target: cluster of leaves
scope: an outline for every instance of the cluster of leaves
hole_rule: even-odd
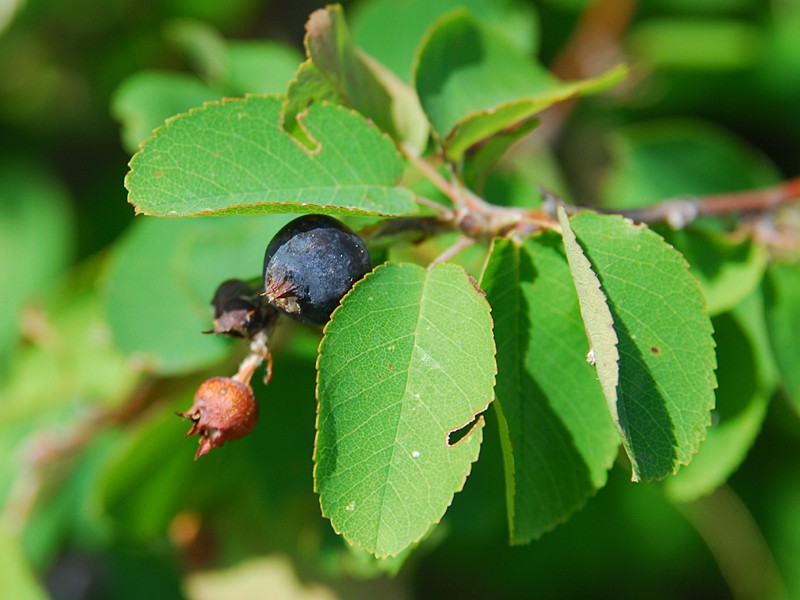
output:
[[[620,489],[611,469],[622,445],[635,480],[667,479],[655,491],[676,503],[692,503],[719,488],[739,467],[756,439],[776,390],[800,407],[797,370],[800,268],[793,255],[777,256],[740,234],[740,220],[705,219],[679,231],[639,225],[616,215],[550,209],[535,184],[611,212],[655,204],[667,198],[760,188],[780,181],[776,167],[735,137],[700,120],[653,121],[612,127],[611,168],[599,187],[589,174],[562,176],[550,151],[536,142],[541,111],[579,96],[603,93],[623,81],[625,68],[615,67],[596,77],[562,81],[530,58],[540,45],[530,7],[476,0],[402,3],[374,0],[353,13],[352,35],[337,5],[313,13],[307,24],[305,55],[278,43],[228,42],[207,26],[184,22],[170,32],[188,52],[199,77],[151,70],[128,78],[115,94],[111,109],[122,122],[124,146],[135,155],[125,184],[138,214],[212,218],[137,220],[100,266],[102,291],[94,289],[98,263],[89,264],[58,288],[58,313],[27,309],[24,330],[31,343],[11,364],[4,400],[0,493],[5,517],[33,512],[23,538],[27,556],[40,569],[55,562],[59,540],[112,549],[111,573],[135,563],[120,542],[146,543],[167,535],[180,547],[180,524],[203,525],[195,540],[218,540],[223,563],[306,540],[293,558],[355,574],[397,570],[421,538],[435,549],[443,531],[434,529],[471,473],[493,484],[462,503],[471,514],[451,517],[462,533],[480,521],[501,528],[485,507],[505,493],[505,519],[512,544],[527,543],[571,518],[603,486]],[[334,214],[365,231],[378,267],[348,294],[319,339],[319,332],[287,324],[275,331],[275,380],[256,389],[265,417],[254,435],[194,464],[173,410],[185,409],[204,371],[234,368],[242,349],[200,331],[209,328],[211,294],[223,279],[257,277],[265,244],[294,212]],[[0,281],[14,280],[11,309],[0,315],[0,358],[17,347],[15,323],[26,298],[66,264],[62,191],[36,173],[20,179],[28,165],[2,165],[0,189],[15,189],[20,202],[0,241],[18,253],[26,221],[37,222],[39,243],[30,266],[8,261]],[[697,33],[687,25],[653,18],[629,34],[631,52],[657,70],[654,80],[689,88],[693,71],[750,69],[756,58],[725,49],[752,47],[756,30],[716,20],[717,43],[701,65],[669,49]],[[41,489],[35,506],[26,506],[23,478],[15,475],[20,452],[48,454],[50,441],[30,436],[62,423],[77,423],[54,453],[86,446],[64,495]],[[0,527],[0,546],[7,547],[9,580],[30,588],[13,539]],[[313,519],[320,509],[310,492],[312,443],[315,492],[334,530],[368,553],[346,549]],[[781,28],[761,41],[764,52],[790,56],[793,42]],[[211,517],[224,497],[240,509],[216,522]],[[751,77],[768,90],[781,74],[757,71]],[[587,145],[585,137],[575,142],[568,126],[561,150]],[[98,420],[80,413],[87,402],[101,408]],[[56,364],[49,386],[35,374]],[[465,234],[475,244],[453,256]],[[636,107],[620,119],[639,120]],[[505,476],[499,487],[487,472]]]
[[[511,541],[527,542],[565,520],[604,484],[620,438],[632,464],[634,480],[660,479],[689,463],[710,425],[716,384],[712,330],[700,289],[680,254],[656,234],[619,217],[586,213],[569,220],[562,208],[559,218],[565,245],[561,250],[549,235],[492,241],[480,280],[485,300],[464,269],[440,261],[426,268],[388,261],[359,283],[332,317],[319,350],[317,395],[319,404],[314,479],[324,513],[347,539],[379,557],[395,556],[416,542],[441,518],[478,457],[484,412],[496,393],[506,470]],[[536,114],[559,101],[603,89],[620,80],[620,68],[589,80],[563,82],[532,61],[514,42],[459,7],[434,20],[416,50],[410,86],[353,44],[340,7],[332,6],[310,15],[305,42],[307,58],[283,95],[260,95],[211,103],[170,120],[134,155],[126,183],[136,210],[147,215],[178,216],[313,212],[384,217],[416,215],[415,190],[401,181],[406,165],[400,153],[439,156],[466,180],[478,180],[514,139],[537,124]],[[480,218],[458,201],[451,198],[460,217]],[[454,443],[449,437],[464,427],[470,430]],[[499,235],[499,230],[481,229],[480,235]],[[708,490],[721,483],[704,478]]]

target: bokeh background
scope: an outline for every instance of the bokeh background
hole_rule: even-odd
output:
[[[131,154],[151,130],[169,116],[223,96],[281,92],[301,61],[304,20],[323,2],[262,0],[0,0],[0,598],[298,598],[756,598],[800,598],[800,430],[797,410],[779,385],[762,390],[765,416],[740,468],[714,493],[687,504],[673,501],[660,484],[632,484],[624,461],[612,470],[608,486],[567,523],[527,546],[508,547],[501,460],[494,424],[490,423],[479,463],[440,527],[405,560],[377,562],[346,547],[320,515],[312,484],[315,331],[291,326],[278,337],[274,381],[256,393],[265,400],[262,422],[251,437],[193,463],[194,443],[182,439],[185,427],[172,413],[188,406],[195,386],[206,376],[234,371],[240,348],[196,333],[208,327],[212,283],[231,276],[257,277],[262,249],[286,217],[166,220],[135,218],[123,184]],[[537,202],[539,181],[579,204],[638,205],[685,193],[704,194],[767,186],[800,174],[800,3],[796,0],[553,0],[496,2],[472,0],[464,4],[520,39],[535,57],[564,78],[586,77],[624,60],[632,67],[628,80],[607,94],[549,112],[536,132],[484,182],[485,197],[500,202]],[[343,2],[356,41],[403,76],[409,70],[415,45],[431,18],[458,4],[452,0]],[[386,19],[394,11],[414,16],[409,23]],[[735,352],[720,369],[740,371]]]

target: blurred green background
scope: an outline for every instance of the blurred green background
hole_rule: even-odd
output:
[[[714,318],[715,329],[731,343],[719,358],[721,371],[761,399],[746,458],[724,487],[690,504],[671,501],[662,484],[631,484],[624,461],[612,470],[608,486],[569,522],[526,547],[508,547],[500,451],[491,413],[480,461],[439,528],[404,560],[376,561],[345,546],[322,517],[311,485],[314,423],[314,358],[319,332],[290,325],[275,340],[275,378],[268,388],[258,387],[263,419],[253,435],[193,463],[194,443],[183,439],[186,427],[172,412],[187,408],[196,385],[209,375],[232,373],[243,348],[198,334],[210,324],[208,304],[216,284],[226,278],[257,276],[265,243],[289,217],[156,220],[134,216],[123,183],[130,155],[154,127],[173,114],[221,97],[282,91],[302,58],[303,23],[321,1],[177,0],[0,0],[0,598],[503,598],[800,598],[800,430],[797,410],[774,380],[772,359],[725,305]],[[589,76],[616,62],[628,61],[632,74],[618,89],[553,115],[483,182],[485,197],[500,202],[535,202],[538,181],[581,204],[644,205],[673,195],[714,193],[763,186],[800,174],[800,2],[792,0],[493,1],[470,0],[466,5],[567,79]],[[417,42],[432,18],[461,2],[365,0],[343,3],[357,43],[406,78]],[[596,45],[576,51],[575,34]]]

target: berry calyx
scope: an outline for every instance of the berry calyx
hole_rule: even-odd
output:
[[[256,424],[258,416],[258,407],[251,386],[234,378],[214,377],[203,382],[197,390],[191,408],[185,412],[177,412],[178,415],[191,421],[192,425],[185,437],[196,434],[200,436],[199,446],[195,456],[195,460],[206,454],[214,447],[222,446],[225,442],[243,437],[252,431]]]
[[[319,325],[324,325],[343,297],[359,279],[372,269],[369,253],[360,237],[338,220],[324,215],[306,215],[295,219],[279,230],[268,246],[264,260],[264,295],[273,307],[296,320]]]
[[[212,330],[202,332],[220,334],[241,338],[252,338],[260,331],[264,330],[274,323],[277,313],[273,307],[266,303],[260,295],[259,291],[247,282],[237,279],[229,279],[220,284],[215,292],[212,302],[215,317]]]

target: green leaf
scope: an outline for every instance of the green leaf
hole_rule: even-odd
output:
[[[709,123],[695,119],[679,119],[671,118],[636,124],[618,130],[612,142],[613,166],[601,190],[601,199],[604,205],[620,209],[647,206],[668,198],[684,196],[698,196],[764,187],[781,181],[778,172],[762,155],[729,132]]]
[[[166,216],[181,216],[211,214],[255,214],[273,212],[310,212],[394,215],[408,214],[415,211],[414,195],[408,190],[395,185],[403,171],[403,162],[391,141],[360,116],[344,108],[327,105],[312,105],[302,120],[302,125],[319,146],[314,153],[303,147],[280,128],[281,97],[252,96],[208,105],[172,119],[143,145],[141,151],[134,156],[126,181],[131,201],[138,213]]]
[[[230,348],[224,339],[199,333],[211,328],[212,314],[210,303],[217,286],[225,280],[232,278],[248,279],[259,275],[264,250],[271,237],[289,219],[282,215],[267,215],[262,217],[211,219],[138,219],[116,248],[111,258],[107,275],[105,301],[106,311],[116,345],[137,360],[138,367],[166,374],[177,374],[209,365],[221,359]]]
[[[568,221],[562,208],[559,215],[570,265],[581,302],[582,313],[594,354],[599,377],[633,467],[633,480],[658,479],[677,471],[679,465],[688,464],[705,435],[714,403],[715,361],[712,331],[698,283],[690,274],[683,257],[650,230],[617,216],[602,216],[586,211]],[[590,278],[589,272],[596,274],[613,320],[613,330],[618,340],[618,384],[612,388],[613,376],[604,375],[606,362],[613,363],[606,355],[606,350],[598,352],[598,344],[609,336],[607,320],[597,321],[597,312],[602,312],[602,301],[588,297],[591,288],[582,283]],[[589,261],[589,265],[578,262],[582,254]]]
[[[306,26],[307,31],[305,42],[307,54],[316,66],[319,72],[348,104],[375,123],[391,136],[419,151],[425,147],[429,133],[429,126],[415,93],[408,85],[379,63],[365,54],[352,43],[341,7],[337,5],[332,5],[312,13]],[[289,90],[289,95],[301,88],[293,85]]]
[[[315,458],[315,482],[324,515],[330,518],[334,528],[352,542],[379,557],[394,556],[418,540],[443,516],[455,493],[461,489],[479,452],[484,418],[478,416],[492,400],[496,367],[488,304],[462,268],[444,262],[429,270],[414,265],[389,263],[378,268],[355,286],[327,325],[318,360],[318,416]],[[468,427],[469,432],[451,445],[451,434]]]
[[[536,128],[539,124],[539,119],[531,118],[516,124],[504,130],[497,133],[472,149],[467,153],[464,168],[465,182],[471,190],[481,190],[489,173],[495,165],[510,148],[514,144]]]
[[[627,434],[623,430],[618,409],[619,362],[620,358],[618,347],[619,340],[606,295],[602,289],[601,284],[593,267],[576,238],[563,207],[559,207],[558,216],[562,229],[563,241],[573,281],[578,295],[580,310],[590,348],[586,360],[596,367],[599,381],[613,421],[619,430],[624,443]]]
[[[307,134],[297,118],[313,101],[318,103],[323,101],[340,105],[344,100],[333,86],[332,82],[323,75],[317,66],[312,60],[308,59],[301,64],[288,86],[282,112],[282,128],[312,151],[315,149],[315,142]]]
[[[756,289],[746,300],[730,312],[720,315],[713,320],[717,350],[719,388],[716,393],[716,404],[711,427],[698,455],[674,477],[665,482],[666,493],[675,501],[690,502],[712,492],[728,478],[742,463],[761,429],[771,395],[776,383],[776,376],[767,336],[760,288]]]
[[[34,575],[33,570],[26,560],[18,541],[7,531],[4,523],[0,521],[0,555],[2,559],[0,563],[0,597],[7,598],[13,598],[17,600],[45,600],[47,596]]]
[[[532,8],[504,0],[438,0],[434,2],[427,0],[373,0],[360,3],[353,9],[352,24],[353,34],[357,44],[389,68],[404,81],[410,81],[416,47],[431,23],[446,13],[458,7],[466,8],[495,33],[502,36],[522,53],[530,55],[538,45],[538,23]]]
[[[586,363],[584,351],[585,335],[576,293],[569,281],[570,271],[557,234],[546,234],[529,240],[522,246],[500,239],[495,240],[481,282],[495,316],[494,334],[498,341],[497,356],[498,369],[495,406],[497,410],[504,456],[510,537],[512,543],[525,543],[563,522],[606,482],[607,472],[617,454],[619,441],[594,369]]]
[[[708,313],[713,316],[731,309],[750,295],[759,285],[765,272],[767,261],[767,253],[764,247],[749,240],[740,242],[732,241],[727,235],[715,232],[689,229],[676,230],[664,228],[657,231],[666,241],[680,251],[689,263],[691,272],[699,281],[706,301]]]
[[[800,337],[798,333],[800,329],[800,262],[777,262],[768,267],[766,283],[766,313],[771,345],[782,377],[784,390],[796,409],[800,412]]]
[[[625,67],[617,67],[595,78],[572,82],[562,82],[541,66],[535,63],[501,36],[482,26],[465,10],[454,10],[438,20],[429,30],[420,48],[414,77],[415,85],[423,107],[440,138],[451,161],[458,161],[471,146],[533,116],[549,106],[577,95],[601,91],[619,82],[626,73]]]
[[[125,148],[131,153],[135,152],[141,142],[151,135],[154,129],[164,124],[165,120],[171,116],[220,98],[221,94],[195,78],[183,74],[153,71],[142,71],[126,79],[114,92],[111,103],[111,114],[122,123],[122,137]]]

